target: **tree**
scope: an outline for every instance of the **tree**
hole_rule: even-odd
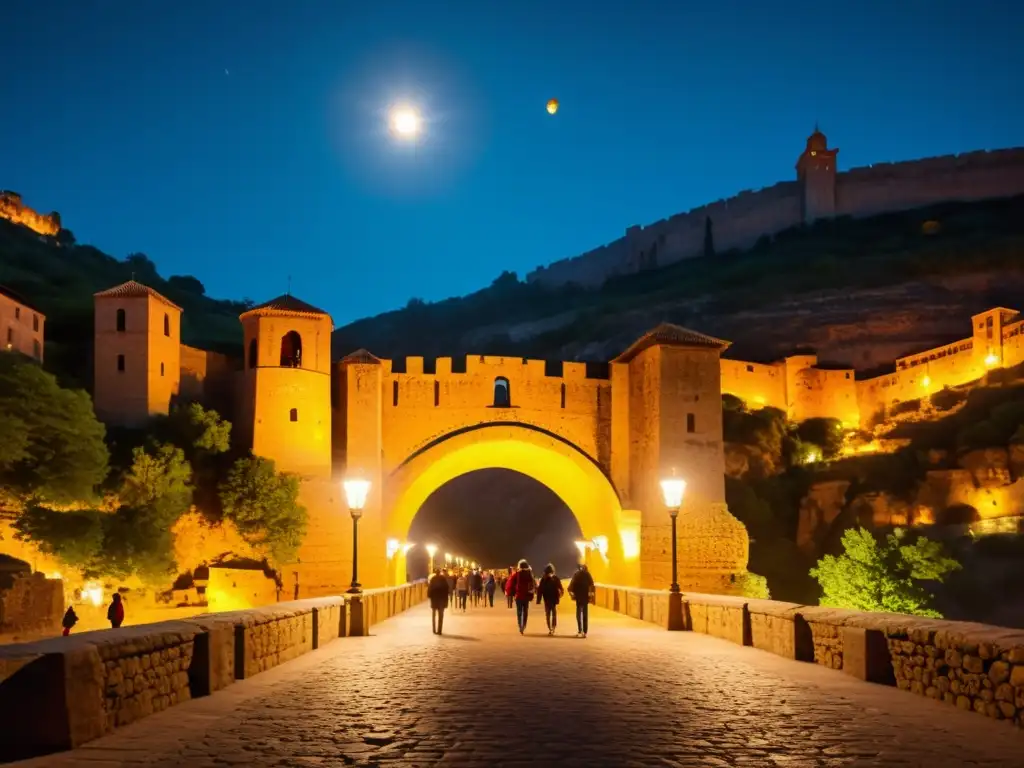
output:
[[[243,537],[250,543],[266,550],[272,560],[278,563],[289,562],[294,559],[307,527],[307,510],[298,503],[299,482],[295,476],[276,472],[273,461],[258,457],[247,457],[238,459],[220,486],[220,498],[225,518],[233,522]]]
[[[705,257],[711,257],[715,255],[715,249],[713,237],[713,225],[710,217],[706,215],[705,222],[704,242],[703,249]]]
[[[223,419],[217,411],[204,408],[201,404],[195,402],[174,407],[167,420],[168,439],[184,451],[193,462],[197,454],[220,454],[228,451],[230,447],[231,423]]]
[[[159,444],[153,450],[137,447],[133,450],[133,463],[123,479],[119,497],[122,504],[128,507],[153,509],[157,517],[170,526],[182,514],[188,510],[192,500],[191,468],[181,449],[169,444]]]
[[[799,440],[805,443],[810,443],[819,448],[823,459],[828,460],[836,458],[840,453],[844,445],[845,430],[840,420],[834,418],[820,417],[814,417],[801,422],[796,428],[796,435]]]
[[[18,497],[60,503],[91,499],[96,486],[102,482],[108,471],[109,454],[104,443],[105,429],[95,416],[89,396],[84,391],[61,388],[55,377],[30,360],[14,354],[0,355],[0,485]]]
[[[20,514],[13,524],[16,538],[33,542],[43,554],[54,556],[69,567],[88,570],[93,566],[98,553],[102,550],[104,535],[103,522],[104,514],[95,510],[79,510],[66,512],[56,511],[36,505],[31,505]]]
[[[925,582],[932,581],[942,582],[945,576],[961,567],[957,560],[946,555],[942,545],[922,537],[911,543],[904,529],[897,528],[880,542],[866,528],[848,529],[842,537],[843,553],[839,556],[825,555],[810,572],[824,590],[821,605],[859,610],[903,613],[942,618],[941,614],[929,606],[933,597],[926,589]]]
[[[190,275],[173,275],[167,279],[168,286],[181,291],[201,296],[205,295],[205,287],[201,281],[195,277]]]

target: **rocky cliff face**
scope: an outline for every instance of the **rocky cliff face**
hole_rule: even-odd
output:
[[[48,215],[40,214],[23,203],[20,196],[16,193],[7,191],[0,191],[0,216],[14,223],[23,225],[42,235],[54,236],[58,234],[61,228],[60,215],[55,212]]]

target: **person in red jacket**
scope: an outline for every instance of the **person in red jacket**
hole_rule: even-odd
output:
[[[107,617],[111,624],[111,628],[119,628],[122,624],[125,617],[125,613],[121,595],[115,592],[107,612]]]
[[[536,585],[532,570],[526,560],[522,559],[518,564],[518,569],[509,579],[506,586],[506,594],[515,599],[518,626],[520,634],[524,634],[527,623],[529,607],[535,595]]]

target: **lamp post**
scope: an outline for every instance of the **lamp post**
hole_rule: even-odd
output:
[[[358,578],[358,520],[361,518],[371,484],[367,480],[356,478],[350,478],[343,481],[343,485],[353,524],[352,575],[352,582],[347,594],[361,594],[362,590]]]
[[[435,555],[438,550],[438,546],[431,544],[427,544],[425,547],[429,557],[429,573],[433,575],[434,569],[434,559]]]
[[[671,593],[680,593],[680,588],[678,583],[677,540],[677,519],[685,490],[686,485],[685,481],[674,476],[674,471],[672,476],[662,480],[661,486],[664,503],[668,509],[672,528],[672,583],[670,589]]]

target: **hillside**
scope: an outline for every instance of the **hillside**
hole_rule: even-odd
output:
[[[403,309],[356,322],[335,331],[335,352],[340,355],[362,346],[382,357],[499,354],[570,360],[607,360],[660,321],[673,322],[734,341],[729,356],[768,361],[799,348],[814,347],[823,361],[848,364],[862,371],[889,364],[895,356],[969,335],[969,315],[996,305],[1019,307],[1024,286],[1024,198],[1020,197],[977,203],[952,203],[858,220],[843,218],[787,230],[743,252],[725,252],[609,280],[598,290],[566,289],[550,290],[520,281],[506,272],[489,287],[465,297],[428,304],[414,299]]]
[[[129,279],[133,276],[158,290],[183,308],[182,337],[184,343],[209,349],[240,353],[240,336],[237,316],[247,305],[240,302],[216,300],[205,296],[202,282],[191,276],[161,277],[152,261],[142,254],[134,254],[121,261],[89,245],[74,245],[72,236],[65,229],[58,238],[43,238],[26,228],[0,218],[0,283],[22,295],[47,316],[45,353],[48,367],[66,380],[84,386],[89,385],[93,326],[93,293]]]

